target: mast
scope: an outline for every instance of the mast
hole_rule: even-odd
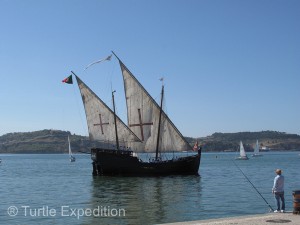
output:
[[[113,91],[112,94],[113,106],[114,118],[115,128],[116,142],[117,150],[119,150],[119,143],[118,136],[117,127],[117,123],[115,109],[114,94],[116,91]]]
[[[158,150],[159,146],[160,130],[161,123],[162,107],[163,102],[164,90],[164,85],[162,85],[161,97],[160,110],[159,116],[158,127],[157,140],[156,151],[156,155],[155,159],[157,160],[158,158]]]

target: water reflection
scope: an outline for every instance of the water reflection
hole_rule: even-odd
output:
[[[85,224],[93,224],[97,223],[106,224],[153,224],[179,221],[190,220],[192,212],[198,211],[201,204],[201,186],[200,177],[196,176],[176,176],[172,177],[94,177],[91,184],[92,188],[92,195],[90,208],[105,207],[112,209],[125,209],[126,215],[121,214],[121,216],[111,217],[96,217],[86,218]]]

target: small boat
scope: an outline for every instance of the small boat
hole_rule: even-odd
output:
[[[254,155],[253,153],[252,157],[259,157],[263,156],[263,155],[259,153],[259,145],[258,140],[257,140],[254,151]]]
[[[76,160],[76,159],[73,155],[71,149],[70,140],[68,135],[69,152],[70,162],[75,162]]]
[[[76,78],[85,110],[90,139],[101,141],[97,148],[91,148],[91,156],[93,168],[93,176],[99,176],[105,175],[114,176],[157,176],[180,175],[198,175],[201,156],[201,146],[194,154],[184,157],[182,155],[168,159],[161,158],[161,152],[174,152],[193,151],[193,148],[174,125],[162,108],[164,93],[164,85],[162,85],[160,104],[156,102],[117,56],[113,53],[119,62],[123,77],[125,92],[125,97],[127,108],[127,125],[116,115],[115,110],[114,91],[112,91],[112,102],[113,108],[108,107],[73,71],[72,73]],[[155,152],[155,157],[152,157],[147,160],[137,157],[137,152]],[[120,143],[127,148],[121,148]]]
[[[235,158],[237,160],[248,160],[249,159],[246,154],[242,141],[240,141],[240,147],[239,148],[240,152],[240,156]]]

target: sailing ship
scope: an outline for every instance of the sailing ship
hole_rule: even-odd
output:
[[[236,160],[248,160],[249,159],[247,155],[246,154],[242,141],[240,141],[239,151],[240,155],[239,157],[236,157]]]
[[[69,151],[70,162],[75,162],[76,160],[76,159],[73,155],[71,150],[71,146],[69,137],[68,135],[68,139]]]
[[[254,150],[254,155],[253,153],[252,157],[258,157],[263,156],[263,155],[259,153],[259,144],[257,139],[256,144]]]
[[[180,156],[184,154],[182,153],[170,159],[162,157],[161,152],[175,152],[191,151],[193,149],[173,123],[169,118],[162,108],[164,93],[164,85],[162,85],[160,105],[155,101],[119,58],[113,53],[119,62],[123,78],[127,110],[127,125],[116,115],[115,108],[114,91],[112,91],[112,101],[113,105],[112,109],[107,106],[73,71],[72,74],[75,75],[79,89],[81,94],[86,116],[90,140],[97,140],[102,142],[97,148],[91,148],[91,156],[93,168],[93,175],[147,176],[186,175],[198,175],[201,156],[201,148],[197,149],[196,153]],[[138,157],[138,152],[155,152],[155,157],[151,157],[146,160]]]

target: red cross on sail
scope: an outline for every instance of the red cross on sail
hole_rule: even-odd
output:
[[[153,122],[145,123],[142,122],[142,119],[140,109],[138,109],[139,119],[139,123],[137,124],[130,124],[129,126],[131,127],[136,126],[140,126],[141,135],[142,139],[140,140],[144,141],[144,137],[143,128],[144,125],[153,125]]]
[[[107,125],[110,123],[106,122],[108,123],[103,123],[102,121],[101,114],[99,114],[100,123],[98,124],[94,124],[94,126],[100,126],[101,128],[101,133],[104,134],[103,129],[103,125]]]

